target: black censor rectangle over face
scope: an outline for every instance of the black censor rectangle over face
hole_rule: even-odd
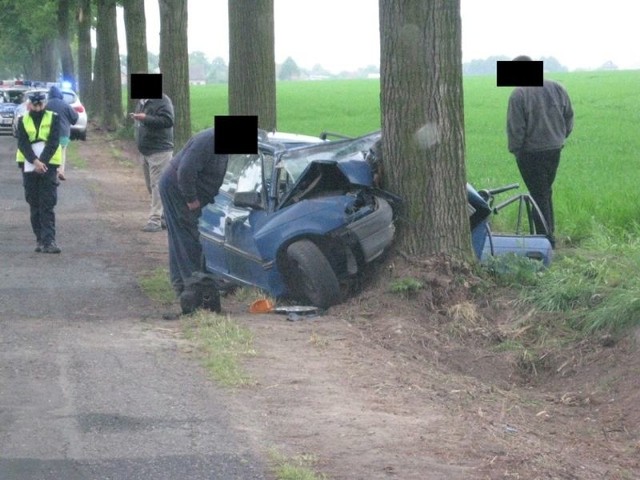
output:
[[[497,87],[539,87],[543,85],[543,61],[497,61]]]
[[[129,87],[130,99],[158,99],[162,98],[163,89],[162,86],[162,74],[136,73],[131,73],[129,81]]]
[[[214,150],[215,154],[258,154],[258,116],[246,115],[247,116],[238,115],[236,116],[214,116],[214,139],[215,143]]]

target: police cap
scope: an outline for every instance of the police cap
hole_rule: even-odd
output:
[[[28,98],[31,104],[34,105],[41,104],[45,102],[46,100],[46,94],[43,92],[33,92],[28,94]]]

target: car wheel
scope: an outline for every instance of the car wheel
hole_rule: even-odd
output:
[[[340,285],[337,277],[330,263],[317,245],[309,240],[300,240],[290,245],[287,250],[287,267],[285,275],[288,284],[291,291],[296,298],[310,301],[313,305],[322,308],[327,308],[340,302],[341,298]]]

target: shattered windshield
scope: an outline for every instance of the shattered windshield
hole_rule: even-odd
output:
[[[281,156],[277,167],[282,170],[279,176],[281,180],[289,186],[295,184],[300,176],[312,161],[323,160],[332,160],[337,161],[357,159],[364,160],[366,154],[373,145],[381,136],[381,132],[376,132],[358,138],[320,143],[312,146],[294,149],[287,152]]]

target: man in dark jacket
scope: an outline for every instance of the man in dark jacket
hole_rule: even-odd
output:
[[[174,145],[174,111],[172,101],[167,95],[163,94],[162,98],[152,99],[141,99],[137,104],[135,113],[131,115],[135,122],[135,136],[138,149],[141,154],[141,159],[146,185],[151,197],[151,206],[148,223],[141,229],[146,232],[158,232],[162,230],[163,222],[163,209],[158,190],[158,183],[162,173],[172,156]]]
[[[20,120],[18,126],[17,139],[18,147],[16,155],[16,160],[23,173],[23,182],[26,200],[30,207],[30,218],[32,229],[36,237],[37,245],[35,251],[56,254],[60,253],[60,248],[56,245],[55,238],[56,233],[54,208],[57,202],[57,169],[61,162],[61,150],[59,146],[59,120],[58,115],[50,111],[45,111],[46,95],[42,92],[35,92],[29,95],[29,109]]]
[[[170,281],[175,292],[179,296],[183,293],[185,286],[194,274],[202,271],[201,263],[202,249],[199,238],[198,223],[202,208],[213,201],[223,181],[226,172],[228,156],[214,153],[214,128],[209,128],[195,135],[187,142],[183,149],[174,156],[161,177],[159,188],[164,209],[168,235]]]
[[[70,140],[70,135],[71,125],[75,125],[79,117],[78,113],[63,99],[63,94],[56,85],[50,87],[46,106],[46,110],[52,111],[58,114],[60,131],[60,144],[62,155],[62,160],[57,172],[58,178],[61,180],[66,180],[65,173],[66,149]]]
[[[572,131],[574,115],[570,99],[566,91],[558,82],[544,79],[542,87],[516,87],[509,98],[507,117],[508,149],[516,158],[517,164],[525,184],[544,217],[543,221],[535,214],[534,219],[537,232],[542,233],[546,232],[552,245],[555,246],[555,229],[552,199],[552,187],[559,164],[560,155],[566,139]],[[532,61],[529,57],[521,56],[514,59],[514,61]]]

